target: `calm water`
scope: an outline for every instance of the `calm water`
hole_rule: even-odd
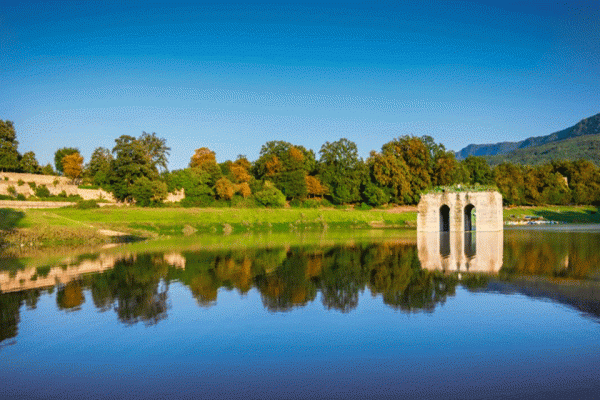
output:
[[[162,250],[131,246],[85,255],[0,259],[0,398],[191,398],[272,399],[437,398],[597,398],[600,388],[600,231],[595,227],[561,227],[557,229],[514,229],[495,235],[433,237],[391,233],[386,237],[337,240],[329,236],[307,242],[274,236],[273,240],[246,238],[238,243],[232,237],[225,243],[171,245]]]

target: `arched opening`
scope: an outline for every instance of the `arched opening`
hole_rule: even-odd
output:
[[[450,208],[446,205],[442,205],[440,208],[440,232],[449,232],[450,230]]]
[[[449,257],[451,253],[450,238],[450,232],[446,231],[447,232],[440,232],[440,256],[443,258]]]
[[[476,255],[476,236],[475,232],[471,231],[466,231],[464,234],[464,250],[465,256],[468,260]]]
[[[472,231],[476,230],[476,216],[475,209],[474,205],[470,204],[469,204],[465,207],[464,212],[464,230],[465,232]]]

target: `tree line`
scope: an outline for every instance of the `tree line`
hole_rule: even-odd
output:
[[[371,151],[366,161],[359,157],[356,143],[344,138],[323,144],[317,156],[313,150],[284,141],[270,141],[262,145],[258,159],[252,162],[242,155],[218,164],[215,152],[206,147],[195,149],[187,168],[171,171],[167,168],[170,149],[166,144],[166,139],[144,132],[138,137],[123,135],[116,139],[113,149],[101,147],[95,149],[86,165],[78,149],[67,147],[55,151],[54,165],[39,166],[33,152],[19,154],[13,122],[0,120],[0,170],[63,175],[83,184],[100,187],[112,193],[118,201],[135,202],[141,206],[157,205],[163,202],[169,192],[185,189],[184,206],[257,206],[280,207],[289,201],[292,206],[307,206],[357,204],[367,207],[389,204],[417,204],[422,193],[435,187],[458,185],[477,188],[496,187],[502,195],[506,205],[577,204],[597,204],[600,200],[600,169],[586,160],[572,161],[559,160],[538,166],[519,165],[506,162],[492,168],[483,157],[470,156],[463,160],[457,160],[454,154],[429,136],[402,136],[385,143],[379,151]]]

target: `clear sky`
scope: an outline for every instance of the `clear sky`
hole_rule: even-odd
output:
[[[0,4],[0,119],[15,121],[20,153],[33,150],[41,164],[51,162],[58,147],[78,147],[87,162],[96,146],[112,148],[117,136],[156,132],[172,148],[169,169],[185,168],[195,148],[208,147],[216,152],[219,162],[244,154],[254,161],[266,140],[285,140],[318,151],[323,143],[345,137],[357,143],[361,157],[399,135],[429,135],[449,149],[458,150],[471,143],[511,141],[552,133],[600,112],[600,1],[479,1],[261,2],[200,3],[175,1],[103,2],[3,0]]]

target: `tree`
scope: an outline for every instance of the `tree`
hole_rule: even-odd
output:
[[[215,186],[215,190],[218,197],[222,199],[229,200],[234,196],[235,190],[234,186],[228,178],[222,177],[216,182]]]
[[[131,196],[138,206],[146,207],[153,205],[157,205],[163,202],[167,195],[167,187],[164,182],[157,180],[151,180],[145,176],[141,176],[135,180],[130,189]]]
[[[493,183],[493,178],[492,171],[489,165],[486,160],[482,157],[476,156],[469,156],[461,162],[465,167],[469,174],[469,182],[467,183],[474,184],[489,185]]]
[[[17,171],[20,169],[19,160],[20,156],[17,150],[18,142],[16,139],[16,133],[14,127],[13,122],[8,120],[6,121],[0,120],[0,170],[13,171]]]
[[[204,146],[203,148],[196,149],[194,154],[191,158],[190,165],[189,163],[190,168],[198,169],[204,171],[208,173],[210,177],[210,186],[214,186],[218,180],[222,177],[222,172],[219,166],[216,161],[216,156],[214,152]]]
[[[166,146],[166,139],[157,137],[155,133],[149,134],[144,131],[138,139],[146,149],[146,153],[148,157],[151,161],[153,166],[159,170],[163,171],[167,170],[168,159],[167,158],[170,153],[171,148]]]
[[[104,187],[108,185],[109,181],[108,177],[109,177],[111,166],[111,162],[113,161],[113,157],[109,149],[102,147],[98,147],[93,152],[89,163],[86,169],[88,175],[94,184]]]
[[[322,196],[328,193],[328,188],[322,184],[318,178],[313,176],[307,175],[305,178],[307,190],[308,194],[312,196]]]
[[[400,204],[413,202],[408,167],[402,158],[399,158],[390,153],[384,154],[372,151],[367,161],[367,165],[369,170],[370,181],[366,186],[369,190],[368,199],[369,204],[377,205],[382,204],[388,201],[393,201]],[[371,187],[369,183],[376,185],[382,188],[385,194],[382,196],[380,192]]]
[[[348,203],[360,201],[360,188],[366,176],[366,169],[363,160],[358,156],[358,152],[356,144],[348,139],[343,138],[333,143],[327,142],[321,146],[319,166],[320,175],[325,185],[329,188],[329,192],[334,203]]]
[[[314,152],[301,146],[296,146],[284,141],[270,141],[261,147],[259,159],[254,163],[254,172],[258,179],[268,180],[273,182],[276,187],[288,198],[302,198],[306,196],[308,192],[306,187],[305,176],[316,173],[316,162]]]
[[[77,153],[79,154],[80,153],[78,149],[76,148],[75,148],[66,147],[59,149],[55,152],[54,159],[56,170],[61,176],[64,172],[62,161],[65,156]]]
[[[44,175],[56,175],[56,173],[50,163],[49,163],[42,167],[41,169],[41,173]]]
[[[382,152],[385,156],[394,158],[398,161],[403,161],[407,168],[406,173],[406,177],[410,183],[409,188],[403,195],[401,200],[406,203],[417,203],[420,197],[420,193],[431,186],[432,162],[431,151],[431,145],[428,147],[421,138],[410,136],[402,136],[387,143],[382,146]]]
[[[109,177],[110,186],[116,199],[123,201],[130,201],[134,200],[132,188],[135,181],[140,178],[145,177],[152,181],[159,180],[159,175],[156,167],[151,160],[145,147],[139,140],[134,137],[126,135],[123,135],[115,140],[116,144],[112,151],[114,155],[114,159],[111,163],[111,169]],[[143,182],[138,186],[142,186]]]
[[[20,161],[20,168],[22,172],[36,174],[41,172],[41,168],[39,165],[34,152],[31,151],[24,153]]]
[[[78,153],[72,153],[74,154],[67,155],[63,158],[61,163],[64,171],[64,175],[70,178],[74,181],[80,178],[82,174],[83,170],[83,157]]]
[[[256,192],[254,196],[257,202],[267,207],[284,207],[286,200],[285,195],[278,189],[269,181],[265,181],[263,190]]]

